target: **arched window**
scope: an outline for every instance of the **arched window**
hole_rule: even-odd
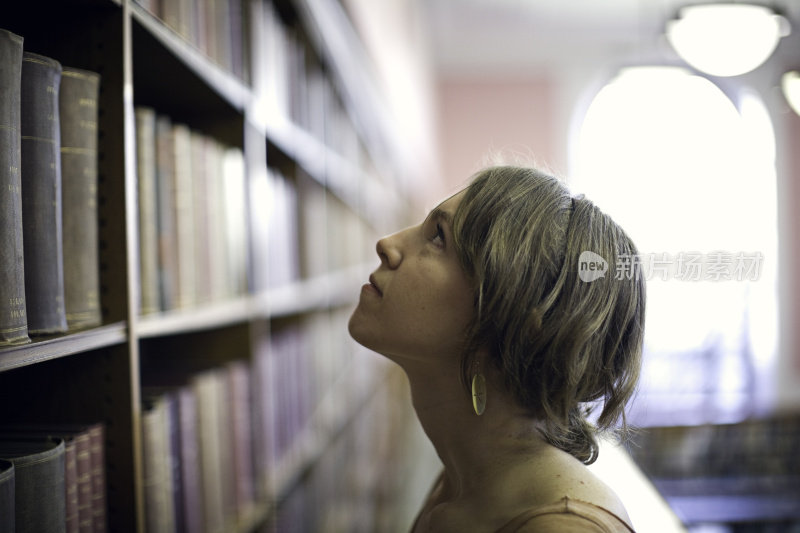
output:
[[[707,79],[676,67],[643,67],[624,70],[595,96],[574,139],[571,189],[585,193],[624,227],[638,245],[648,287],[648,305],[643,372],[639,396],[631,410],[634,423],[645,425],[685,424],[734,421],[769,408],[772,400],[777,330],[775,289],[777,233],[774,135],[768,114],[758,95],[741,89],[732,98]]]

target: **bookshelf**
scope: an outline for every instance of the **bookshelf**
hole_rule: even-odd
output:
[[[410,196],[397,176],[411,168],[396,149],[400,132],[393,132],[343,8],[334,0],[43,0],[16,4],[4,11],[2,28],[23,37],[25,49],[101,75],[97,125],[97,215],[101,325],[32,338],[29,344],[0,347],[0,424],[104,424],[105,525],[96,531],[171,531],[201,520],[209,531],[269,531],[286,527],[379,528],[395,522],[402,513],[392,507],[403,491],[401,471],[383,464],[390,448],[405,442],[404,426],[412,422],[403,384],[390,365],[354,344],[347,336],[346,322],[360,286],[377,263],[373,250],[376,237],[405,224]],[[397,470],[388,484],[380,473]],[[196,480],[199,493],[184,484]]]

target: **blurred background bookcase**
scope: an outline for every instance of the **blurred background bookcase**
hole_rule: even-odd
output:
[[[409,170],[370,77],[370,70],[343,7],[333,0],[67,0],[36,0],[5,7],[2,27],[24,37],[24,48],[101,75],[99,103],[98,214],[102,325],[51,337],[33,337],[31,344],[0,348],[0,421],[14,423],[104,423],[107,528],[112,531],[166,531],[202,520],[206,531],[376,531],[407,527],[418,498],[413,472],[398,466],[416,444],[404,383],[386,362],[351,342],[345,326],[359,288],[378,261],[373,252],[376,237],[406,224],[412,202],[403,174]],[[148,205],[146,179],[157,186],[166,176],[156,156],[161,133],[172,142],[172,174],[188,173],[188,190],[173,184],[172,222],[187,232],[177,243],[160,235],[164,205]],[[163,255],[178,263],[147,268]],[[193,458],[194,471],[183,467],[184,452]],[[183,296],[165,295],[180,283]],[[186,201],[195,210],[180,219]],[[178,149],[179,138],[193,142]]]

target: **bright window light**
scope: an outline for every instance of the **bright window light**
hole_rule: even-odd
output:
[[[775,388],[771,373],[775,363],[775,281],[777,234],[775,187],[775,141],[768,113],[756,94],[742,92],[736,106],[713,82],[675,67],[627,68],[599,92],[590,105],[574,144],[572,190],[584,193],[623,226],[637,244],[648,278],[648,312],[645,338],[646,352],[636,423],[651,425],[732,421],[769,406]],[[681,275],[681,260],[698,256],[705,262],[697,277]],[[731,266],[740,258],[751,257],[750,267],[756,264],[756,276],[736,276]],[[723,259],[729,276],[715,276]]]

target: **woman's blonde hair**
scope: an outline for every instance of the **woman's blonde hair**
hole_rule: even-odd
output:
[[[535,169],[512,166],[495,166],[479,171],[468,185],[454,216],[454,243],[463,268],[474,283],[476,314],[468,334],[468,346],[462,364],[462,378],[466,384],[477,350],[487,347],[492,362],[500,372],[507,388],[521,405],[543,421],[545,439],[589,465],[597,457],[596,431],[626,428],[624,408],[634,392],[640,372],[645,312],[645,285],[636,256],[638,251],[626,233],[594,204],[582,196],[573,197],[560,181]],[[605,275],[596,279],[579,276],[581,253],[590,251],[606,261]],[[603,406],[593,425],[586,420],[591,407]],[[614,272],[623,264],[622,276]]]

